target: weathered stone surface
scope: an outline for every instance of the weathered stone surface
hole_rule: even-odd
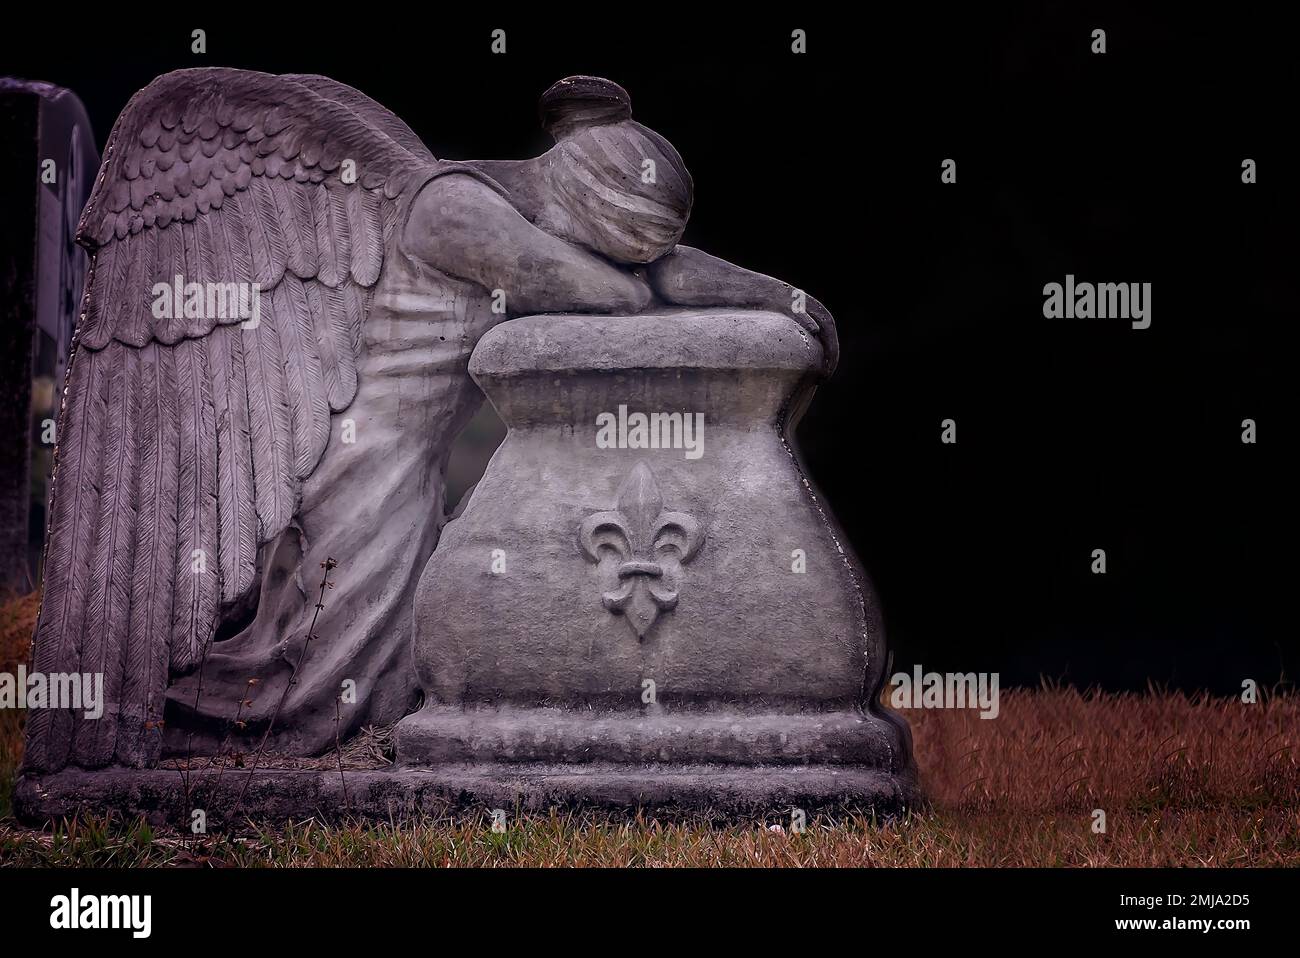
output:
[[[89,260],[75,244],[76,221],[91,191],[98,160],[93,131],[84,107],[73,91],[43,82],[0,77],[0,126],[6,133],[0,145],[0,266],[4,294],[0,301],[0,430],[7,438],[6,454],[0,458],[0,591],[27,593],[39,583],[54,435],[48,425],[56,416]]]
[[[766,311],[705,309],[610,317],[538,316],[509,321],[483,336],[469,368],[510,429],[463,514],[448,525],[416,592],[415,661],[428,699],[422,711],[400,722],[395,732],[399,763],[411,768],[471,761],[651,763],[668,778],[682,765],[779,766],[819,764],[897,776],[900,793],[913,787],[906,726],[873,703],[884,665],[884,641],[875,595],[801,470],[787,437],[793,416],[822,362],[821,346],[788,317]],[[673,443],[672,423],[648,449],[598,440],[599,425],[635,412],[700,417],[695,449]]]
[[[259,770],[239,805],[245,774],[231,769],[218,783],[213,772],[197,777],[188,803],[177,770],[108,769],[95,772],[71,769],[45,777],[20,778],[14,794],[16,814],[26,824],[39,826],[81,813],[111,809],[130,818],[141,814],[154,825],[189,832],[190,809],[204,808],[209,830],[246,830],[250,822],[275,824],[315,817],[328,822],[352,819],[403,821],[476,814],[499,808],[511,814],[559,808],[644,809],[666,817],[702,815],[720,820],[788,819],[791,808],[836,813],[871,811],[881,815],[897,814],[916,802],[916,795],[896,777],[880,770],[824,765],[751,767],[714,765],[676,766],[594,763],[582,765],[454,764],[436,768],[348,772],[343,780],[337,772]]]
[[[634,120],[627,91],[600,77],[568,77],[543,94],[543,121],[556,146],[530,160],[441,161],[381,105],[330,79],[201,67],[159,77],[123,110],[77,234],[95,262],[61,415],[49,558],[34,649],[37,672],[103,675],[103,710],[39,709],[29,717],[19,806],[30,820],[81,806],[176,810],[180,774],[155,769],[161,757],[269,750],[288,757],[324,753],[364,726],[396,723],[397,769],[354,773],[366,814],[419,813],[442,802],[734,805],[854,802],[894,807],[915,789],[907,726],[876,703],[885,657],[876,598],[800,466],[788,435],[815,382],[835,369],[836,323],[822,303],[787,284],[679,244],[694,202],[693,180],[673,145]],[[480,400],[471,373],[510,427],[482,482],[444,534],[444,476],[453,440]],[[269,815],[336,814],[351,803],[329,774],[280,770],[258,775],[244,808]],[[212,306],[214,286],[258,293],[258,314]],[[636,415],[648,415],[659,442],[637,433]]]
[[[415,659],[426,693],[437,703],[479,702],[640,708],[644,681],[655,681],[659,703],[690,706],[749,701],[839,709],[859,702],[883,666],[883,640],[871,598],[823,509],[811,493],[782,433],[796,390],[820,364],[820,349],[787,317],[755,311],[686,311],[636,317],[529,317],[498,326],[485,336],[471,361],[471,371],[510,429],[463,514],[447,527],[416,593]],[[597,417],[620,408],[703,416],[703,455],[690,460],[683,449],[597,448]],[[612,614],[601,598],[619,585],[622,565],[642,560],[662,565],[661,582],[680,597],[639,639],[625,614]],[[704,539],[696,555],[681,563],[671,541],[633,543],[662,512],[692,516]],[[630,514],[597,563],[584,553],[579,533],[586,519],[621,509]],[[639,528],[632,504],[618,504],[620,487],[644,465],[662,502]],[[796,549],[806,554],[807,573],[791,572]],[[500,550],[505,571],[494,571],[493,550]]]
[[[444,520],[443,479],[454,438],[481,400],[465,369],[478,338],[496,322],[531,313],[624,314],[674,306],[790,306],[790,286],[678,244],[694,202],[692,177],[672,144],[632,119],[631,98],[617,84],[595,77],[567,77],[543,94],[543,122],[556,146],[529,160],[438,160],[400,120],[361,93],[327,78],[204,67],[160,76],[130,101],[118,120],[77,233],[94,263],[62,409],[43,603],[33,648],[38,672],[103,674],[106,713],[93,721],[70,709],[40,711],[27,723],[26,769],[47,774],[65,767],[152,766],[163,756],[254,749],[269,728],[271,748],[286,754],[319,753],[368,724],[389,726],[415,705],[415,675],[409,667],[411,596]],[[810,296],[802,324],[834,353],[834,322]],[[627,601],[631,621],[648,621],[654,596],[639,582]],[[314,596],[323,563],[337,563],[326,608],[318,618]],[[350,682],[362,691],[352,707],[335,712],[340,686]],[[238,308],[213,300],[233,288]]]
[[[712,711],[671,711],[659,708],[636,711],[599,711],[557,708],[429,706],[400,725],[399,748],[403,756],[424,766],[460,762],[545,762],[570,758],[577,761],[638,763],[683,763],[875,765],[894,771],[903,771],[907,758],[887,726],[857,711],[761,712],[735,705]]]

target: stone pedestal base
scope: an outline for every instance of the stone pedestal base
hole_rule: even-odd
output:
[[[250,821],[273,824],[315,817],[328,822],[350,819],[410,822],[505,810],[508,816],[551,809],[608,808],[627,810],[643,809],[660,817],[703,817],[718,821],[788,821],[792,808],[835,814],[871,812],[883,817],[899,813],[918,800],[911,776],[879,769],[831,765],[750,766],[493,763],[457,763],[426,769],[345,771],[342,781],[338,771],[258,770],[230,827],[241,831]],[[177,770],[132,770],[116,768],[96,771],[66,770],[51,776],[20,778],[14,793],[19,820],[36,826],[89,811],[112,809],[130,819],[143,814],[154,826],[189,832],[189,809],[204,808],[210,832],[227,826],[226,817],[235,809],[247,772],[228,769],[218,782],[215,771],[193,773],[189,803]]]
[[[395,730],[398,763],[418,768],[461,762],[618,763],[624,764],[855,765],[899,772],[905,768],[910,750],[900,724],[881,716],[852,710],[820,712],[781,712],[733,707],[700,712],[654,709],[638,712],[512,707],[458,707],[430,705],[399,723]]]
[[[413,620],[414,658],[426,705],[397,724],[394,736],[399,767],[456,780],[494,795],[630,806],[645,802],[766,809],[845,803],[889,810],[905,804],[915,790],[910,738],[903,720],[877,704],[886,662],[883,624],[873,589],[798,460],[789,434],[822,362],[821,347],[789,317],[759,310],[668,310],[634,316],[533,316],[499,324],[480,340],[469,369],[510,430],[461,514],[447,525],[416,590]]]

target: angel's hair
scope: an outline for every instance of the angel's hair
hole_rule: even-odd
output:
[[[649,263],[673,249],[683,233],[693,204],[693,182],[680,156],[666,139],[631,118],[630,99],[618,84],[598,78],[574,77],[555,84],[542,98],[543,123],[557,142],[549,164],[551,184],[557,201],[588,236],[584,238],[600,252],[614,260],[629,263]]]

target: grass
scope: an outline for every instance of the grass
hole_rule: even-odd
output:
[[[492,833],[487,815],[408,825],[353,824],[330,827],[311,821],[262,828],[243,838],[160,835],[143,822],[93,816],[59,824],[48,832],[22,829],[9,816],[8,800],[21,749],[21,713],[0,710],[0,865],[106,866],[735,866],[1300,866],[1300,696],[1286,690],[1264,695],[1258,704],[1153,689],[1142,695],[1093,692],[1046,685],[1040,689],[1002,691],[1000,717],[986,721],[970,710],[907,710],[929,806],[897,821],[811,819],[804,833],[771,829],[778,820],[726,826],[606,813],[556,813],[512,818],[503,834]],[[25,659],[36,607],[33,596],[0,605],[0,671],[12,671]],[[1094,832],[1096,809],[1106,812],[1106,832]]]
[[[39,607],[39,597],[37,593],[0,601],[0,673],[14,674],[20,663],[29,663],[30,646]],[[23,712],[15,709],[0,709],[0,823],[11,814],[12,786],[22,754],[22,742]],[[0,853],[0,863],[4,854]]]

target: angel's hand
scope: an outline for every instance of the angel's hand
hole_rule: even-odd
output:
[[[649,279],[647,268],[643,266],[637,266],[628,271],[634,287],[633,299],[636,305],[634,311],[639,312],[651,305],[655,298],[655,294]]]
[[[823,376],[829,377],[838,362],[839,353],[838,338],[833,317],[819,301],[787,283],[766,275],[742,268],[696,249],[679,245],[674,251],[649,266],[649,275],[652,287],[662,300],[672,305],[751,307],[772,310],[790,316],[807,331],[819,337],[823,348]]]
[[[837,366],[839,359],[839,341],[835,322],[833,317],[823,304],[814,298],[805,294],[803,319],[811,319],[811,323],[804,323],[805,327],[820,338],[823,350],[823,376],[829,378]]]

